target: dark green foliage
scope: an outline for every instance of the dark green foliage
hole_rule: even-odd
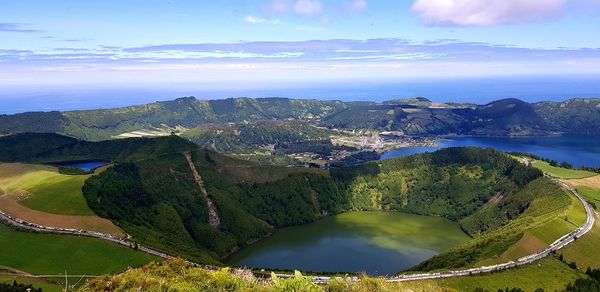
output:
[[[103,173],[88,180],[83,190],[91,208],[100,215],[115,221],[142,243],[164,250],[173,252],[201,262],[216,262],[236,246],[243,246],[270,233],[273,226],[284,226],[314,221],[322,213],[336,213],[342,210],[338,203],[340,194],[332,181],[325,176],[311,173],[298,173],[268,183],[238,183],[223,175],[224,168],[218,168],[217,162],[229,161],[215,153],[203,150],[192,152],[192,158],[208,192],[216,207],[221,223],[218,230],[209,226],[207,205],[182,154],[178,153],[163,155],[159,158],[119,164]],[[325,195],[319,196],[320,190]]]
[[[599,292],[600,290],[600,283],[598,280],[590,279],[578,279],[573,283],[568,284],[564,291],[567,292]]]
[[[47,161],[95,159],[111,161],[116,165],[87,180],[83,190],[89,206],[96,214],[112,220],[141,243],[200,262],[216,263],[233,249],[270,234],[273,228],[312,222],[322,216],[336,214],[351,210],[390,210],[445,217],[460,222],[463,229],[470,234],[475,235],[497,229],[526,211],[533,196],[517,194],[542,174],[537,170],[523,165],[503,153],[490,149],[468,148],[450,148],[431,153],[367,163],[356,167],[328,171],[258,165],[226,156],[207,150],[193,150],[194,145],[176,136],[150,139],[132,139],[98,142],[86,142],[55,135],[40,134],[49,139],[43,151],[26,156],[17,151],[11,152],[11,160],[22,157],[27,161]],[[512,243],[518,240],[520,234],[504,235],[477,242],[480,246],[475,254],[471,248],[441,256],[426,264],[423,269],[434,268],[441,264],[463,266],[492,251],[504,250]],[[203,180],[206,190],[216,207],[221,223],[217,230],[209,226],[206,200],[195,181],[183,153],[191,151],[193,162]],[[19,145],[27,145],[39,140],[35,134],[0,137],[7,149],[19,149]],[[490,199],[499,194],[500,198],[491,204]]]
[[[284,149],[283,154],[292,152],[286,152],[285,149],[290,148],[294,149],[300,147],[305,142],[307,147],[312,143],[316,143],[323,142],[331,144],[328,139],[334,132],[330,130],[316,128],[305,123],[296,121],[270,121],[266,122],[261,122],[233,125],[221,125],[201,126],[186,132],[181,136],[195,143],[202,148],[210,149],[223,153],[233,153],[237,154],[246,153],[253,153],[263,147],[269,145],[276,146],[276,149]],[[305,151],[315,150],[319,150],[318,144]],[[326,155],[330,155],[331,149],[326,149]],[[334,147],[330,145],[329,148]]]
[[[175,136],[155,138],[135,138],[94,142],[83,141],[55,134],[40,134],[26,133],[0,137],[0,162],[16,162],[49,163],[65,161],[74,161],[97,160],[112,161],[137,160],[152,156],[158,156],[165,153],[182,152],[198,147],[192,143]]]
[[[7,162],[28,161],[35,157],[52,150],[63,147],[70,144],[77,143],[77,139],[72,138],[55,134],[39,133],[23,133],[2,137],[0,137],[0,157],[0,161]]]
[[[338,182],[347,187],[352,199],[353,209],[378,209],[402,211],[426,215],[443,216],[452,220],[459,220],[471,215],[498,193],[511,194],[531,181],[542,175],[540,171],[522,165],[513,159],[493,149],[463,148],[448,148],[433,153],[367,163],[357,167],[333,170],[332,175]],[[512,215],[519,215],[525,208],[521,208]],[[504,224],[505,219],[498,219],[502,221],[494,227]],[[373,190],[379,197],[373,198]]]
[[[573,283],[571,283],[566,287],[565,292],[596,292],[600,291],[600,269],[592,269],[588,267],[586,274],[589,278],[578,279]]]
[[[538,178],[513,194],[506,195],[495,204],[487,204],[472,215],[461,220],[461,227],[468,233],[477,235],[473,240],[462,246],[453,249],[445,253],[438,255],[415,267],[414,270],[428,271],[446,268],[455,268],[467,266],[479,260],[493,257],[499,255],[521,239],[524,230],[539,217],[557,216],[555,212],[567,207],[570,203],[570,199],[559,186],[552,183],[546,178]],[[537,207],[532,209],[531,204],[538,200]],[[506,213],[512,213],[510,222]],[[527,206],[525,210],[521,209],[523,205]]]
[[[35,289],[31,284],[27,285],[23,284],[20,284],[15,281],[14,280],[12,284],[4,283],[0,283],[0,292],[40,292],[43,290],[40,288]]]
[[[31,112],[12,115],[0,115],[0,135],[31,132],[34,133],[61,133],[63,130],[67,120],[62,113],[54,111],[55,112]]]
[[[84,193],[91,207],[97,214],[116,221],[127,231],[143,243],[203,261],[210,257],[215,261],[236,246],[242,246],[269,233],[272,227],[280,227],[311,222],[324,215],[335,214],[353,209],[367,210],[376,208],[406,211],[415,213],[445,216],[456,220],[471,215],[499,189],[493,185],[499,182],[505,192],[513,191],[523,183],[522,178],[533,178],[540,174],[534,170],[523,166],[497,151],[469,148],[441,150],[435,153],[371,163],[355,168],[334,171],[331,177],[321,173],[307,172],[301,169],[276,179],[258,182],[237,179],[235,175],[229,175],[228,165],[239,165],[248,172],[264,171],[264,167],[223,157],[213,152],[203,150],[192,152],[193,161],[204,182],[207,191],[216,206],[222,224],[217,231],[207,225],[207,206],[181,153],[174,153],[129,163],[121,163],[86,182]],[[402,206],[400,193],[388,193],[378,206],[365,205],[352,192],[354,185],[361,181],[373,181],[379,174],[393,174],[399,171],[406,173],[410,185],[409,190],[411,199],[408,205]],[[391,175],[389,183],[380,181],[370,187],[386,193],[398,177]],[[481,172],[489,179],[470,179],[459,171],[473,167],[475,173]],[[507,208],[500,208],[516,216],[524,210],[511,211]],[[443,184],[439,181],[449,174],[454,177]],[[374,199],[369,197],[364,199],[370,202]],[[503,221],[492,226],[503,225]],[[431,171],[440,168],[444,171]],[[477,222],[484,219],[472,219]]]
[[[84,175],[89,173],[79,168],[75,167],[60,166],[59,165],[58,170],[60,174],[71,175]]]
[[[543,118],[546,130],[562,132],[567,132],[574,135],[596,135],[600,133],[600,128],[598,125],[600,122],[600,99],[572,99],[562,102],[542,102],[534,104],[534,109],[537,114]]]

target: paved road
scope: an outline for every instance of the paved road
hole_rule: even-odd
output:
[[[400,275],[386,278],[386,282],[400,282],[458,277],[489,273],[494,272],[501,271],[518,267],[528,265],[547,256],[551,253],[565,247],[591,230],[594,224],[595,219],[594,215],[594,211],[583,197],[574,189],[568,186],[557,179],[544,174],[545,176],[549,178],[555,183],[574,194],[584,206],[587,216],[586,221],[582,226],[558,239],[542,251],[520,258],[516,261],[512,261],[500,264],[468,269],[463,269],[444,272],[426,273]],[[327,284],[333,277],[322,276],[313,277],[313,282],[319,284]],[[278,277],[291,277],[291,275],[281,274],[277,274]],[[358,281],[358,278],[354,277],[347,280]]]
[[[486,273],[504,270],[530,264],[547,256],[551,253],[560,249],[575,241],[578,238],[584,235],[592,229],[595,220],[594,211],[584,198],[574,189],[568,186],[557,179],[544,174],[548,177],[555,183],[574,194],[584,206],[587,216],[586,221],[582,226],[558,239],[542,251],[521,258],[515,261],[494,265],[475,268],[451,271],[447,272],[427,273],[408,275],[402,275],[386,279],[390,282],[398,282],[431,279],[437,279]]]
[[[578,238],[584,235],[592,229],[595,219],[593,210],[583,197],[574,189],[568,186],[560,181],[545,174],[548,177],[555,183],[574,194],[584,206],[587,216],[586,221],[582,226],[558,239],[550,245],[544,250],[521,258],[515,261],[494,265],[468,269],[464,269],[444,272],[412,274],[395,276],[387,278],[386,281],[391,282],[399,282],[457,277],[488,273],[509,269],[530,264],[545,257],[551,253],[564,247],[573,242]],[[46,227],[26,222],[0,211],[0,221],[17,229],[41,233],[47,233],[69,235],[92,237],[110,241],[128,247],[133,248],[136,244],[127,240],[111,235],[91,231]],[[138,250],[164,259],[173,258],[170,255],[139,245]],[[325,284],[335,277],[323,276],[313,276],[313,282],[319,284]],[[277,276],[282,278],[293,277],[293,275],[287,274],[277,274]],[[358,277],[350,277],[347,281],[358,281]]]

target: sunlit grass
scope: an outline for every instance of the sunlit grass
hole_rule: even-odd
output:
[[[544,161],[536,160],[532,162],[533,166],[547,173],[552,176],[565,179],[577,179],[589,177],[594,176],[599,174],[587,171],[585,171],[572,169],[568,169],[559,167],[552,166],[548,163]]]
[[[31,209],[54,214],[69,215],[78,215],[89,216],[94,215],[93,211],[89,208],[81,190],[85,181],[90,175],[65,175],[58,173],[58,169],[54,167],[41,165],[13,164],[0,164],[0,183],[4,188],[6,192],[22,191],[26,191],[30,194],[26,199],[19,201],[20,204]]]

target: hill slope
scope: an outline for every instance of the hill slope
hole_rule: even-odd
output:
[[[292,119],[333,128],[356,129],[395,130],[415,135],[450,134],[491,135],[538,135],[554,133],[564,133],[582,135],[597,135],[600,128],[600,99],[574,99],[563,102],[542,102],[531,104],[515,99],[506,99],[479,106],[468,104],[435,104],[425,99],[395,100],[381,103],[328,101],[276,98],[264,98],[260,99],[240,98],[217,100],[197,100],[191,96],[170,101],[113,109],[61,112],[39,112],[10,115],[0,115],[0,134],[11,134],[28,132],[57,133],[92,141],[107,139],[128,132],[144,130],[157,130],[163,133],[205,125]]]

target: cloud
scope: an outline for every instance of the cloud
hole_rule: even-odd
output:
[[[266,5],[265,10],[270,13],[275,14],[284,14],[290,12],[293,6],[293,1],[291,0],[273,0],[270,4]]]
[[[126,48],[107,46],[100,46],[95,49],[83,49],[75,47],[60,47],[52,49],[33,51],[0,50],[0,63],[22,64],[27,63],[65,63],[62,65],[70,65],[74,62],[90,64],[115,63],[113,62],[128,63],[152,62],[159,63],[182,62],[194,62],[219,63],[225,60],[230,63],[251,61],[260,63],[279,62],[286,60],[294,60],[298,62],[319,62],[325,64],[340,61],[352,61],[373,63],[395,61],[418,62],[428,62],[432,61],[465,63],[480,62],[510,62],[514,63],[567,61],[572,62],[584,62],[588,60],[600,60],[600,49],[571,48],[545,49],[537,49],[502,46],[473,42],[462,42],[454,40],[439,40],[417,43],[392,38],[388,39],[354,40],[323,40],[288,42],[247,42],[225,43],[173,44]],[[295,29],[309,31],[323,29],[320,25],[313,27],[299,27]]]
[[[344,4],[344,11],[348,13],[355,13],[364,11],[367,7],[367,0],[346,0]]]
[[[568,0],[416,0],[413,4],[411,10],[416,14],[420,16],[423,23],[429,26],[487,26],[513,24],[556,19],[563,15],[567,7]]]
[[[246,23],[255,24],[261,24],[266,23],[275,24],[279,24],[280,22],[281,21],[277,19],[275,20],[270,20],[263,18],[253,16],[248,15],[247,17],[246,15],[243,19]]]
[[[267,21],[266,20],[262,18],[251,16],[245,16],[244,19],[245,22],[255,24],[259,23],[263,23]]]
[[[16,23],[0,23],[0,32],[6,32],[27,33],[35,33],[40,32],[42,31],[38,30],[23,28],[27,25]]]
[[[323,10],[323,6],[321,2],[318,0],[299,0],[295,2],[294,10],[297,15],[306,16],[314,16],[322,14]]]
[[[27,86],[40,83],[72,84],[78,80],[92,84],[127,82],[150,84],[165,82],[174,84],[186,80],[192,83],[213,81],[231,85],[232,80],[245,80],[252,84],[262,81],[274,84],[279,80],[318,80],[375,80],[411,78],[429,79],[442,76],[452,77],[469,76],[473,77],[515,75],[586,74],[596,76],[600,73],[600,48],[569,48],[539,49],[493,45],[484,43],[439,40],[417,43],[401,39],[349,40],[340,39],[287,42],[245,42],[223,43],[173,44],[123,48],[99,46],[88,51],[72,47],[66,47],[43,50],[0,50],[0,86],[14,84],[6,80],[17,80]]]

